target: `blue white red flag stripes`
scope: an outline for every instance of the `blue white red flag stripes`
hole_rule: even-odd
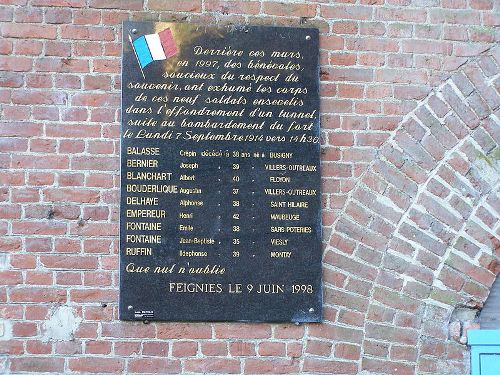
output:
[[[164,60],[177,54],[177,47],[173,38],[172,32],[168,27],[159,33],[143,35],[137,38],[132,43],[134,49],[141,68],[142,69],[153,61]]]

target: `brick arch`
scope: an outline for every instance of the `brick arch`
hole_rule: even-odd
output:
[[[345,344],[344,350],[334,352],[337,360],[362,358],[357,371],[364,373],[412,374],[417,373],[463,374],[467,372],[466,347],[448,339],[448,325],[455,306],[481,307],[498,272],[500,233],[497,219],[500,215],[500,168],[498,160],[500,131],[495,113],[500,107],[500,97],[497,91],[500,70],[497,49],[470,62],[435,89],[408,114],[380,149],[375,159],[365,171],[349,194],[343,209],[334,223],[324,254],[325,313],[330,332],[322,335],[310,329],[310,339],[314,341],[314,335],[331,338]]]

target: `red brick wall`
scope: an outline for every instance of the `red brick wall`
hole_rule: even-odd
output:
[[[191,0],[0,0],[0,112],[0,373],[225,373],[446,374],[466,374],[469,368],[464,333],[475,324],[463,322],[456,310],[481,308],[497,273],[500,237],[499,161],[500,51],[494,48],[499,5],[492,0],[417,0],[299,1],[295,2]],[[322,325],[133,323],[117,321],[118,216],[120,23],[125,19],[196,22],[216,24],[239,23],[319,27],[321,34],[321,75],[325,320]]]

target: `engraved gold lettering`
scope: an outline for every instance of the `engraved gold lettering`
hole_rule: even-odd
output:
[[[270,216],[271,220],[283,220],[287,221],[294,220],[300,220],[300,215],[298,214],[279,213],[271,213]]]
[[[225,273],[225,268],[217,264],[213,265],[207,265],[204,267],[190,267],[189,269],[189,273],[192,274],[216,274],[221,275]]]
[[[162,223],[160,222],[128,222],[127,220],[126,225],[126,230],[137,231],[160,231],[162,228]]]
[[[152,205],[157,206],[159,202],[159,198],[155,197],[145,197],[127,196],[126,200],[126,204],[129,205]]]
[[[289,165],[288,166],[288,170],[292,171],[309,172],[316,172],[317,170],[316,165],[305,165],[291,164]]]
[[[305,233],[307,234],[312,233],[312,228],[308,226],[296,226],[294,227],[286,227],[286,232],[289,233]]]
[[[174,282],[170,282],[168,290],[172,293],[223,293],[223,288],[222,284],[206,283],[194,283]]]
[[[300,196],[315,196],[317,192],[316,189],[288,189],[286,192],[287,195]]]
[[[271,245],[276,246],[286,246],[288,243],[289,239],[279,238],[272,238],[271,241]]]
[[[264,191],[266,195],[284,195],[286,194],[286,190],[284,189],[277,189],[265,188]]]
[[[141,193],[170,193],[174,194],[178,193],[177,185],[161,185],[143,184],[145,185],[139,184],[126,184],[126,192]]]
[[[273,183],[287,183],[291,182],[291,177],[287,176],[270,176],[269,179],[270,182]]]
[[[202,189],[198,188],[180,188],[179,191],[180,194],[184,194],[188,195],[193,194],[202,194]]]
[[[181,201],[180,199],[179,205],[182,206],[186,207],[189,206],[203,206],[204,204],[204,202],[203,201],[191,200],[186,200],[182,199]]]
[[[126,272],[131,273],[148,273],[151,267],[137,266],[133,263],[128,263],[126,266]]]
[[[197,152],[196,151],[192,151],[180,150],[179,154],[181,155],[179,156],[188,157],[195,157],[197,156]]]
[[[160,154],[160,148],[156,147],[127,147],[127,155],[142,155],[155,156],[159,156]]]
[[[126,255],[129,256],[137,256],[141,255],[148,256],[152,255],[152,248],[134,247],[131,248],[127,247],[126,250]]]
[[[126,212],[126,217],[129,218],[165,218],[166,216],[166,211],[164,210],[159,210],[137,209],[127,209]]]
[[[205,251],[191,251],[179,250],[179,256],[188,257],[207,257],[208,255],[209,254]]]
[[[132,168],[154,168],[158,167],[158,160],[152,159],[144,159],[146,160],[138,159],[127,159],[127,167]]]
[[[305,201],[290,201],[288,202],[287,203],[287,207],[290,208],[309,208],[309,202]]]
[[[180,167],[180,168],[185,169],[197,169],[199,167],[198,163],[185,163],[181,162]]]
[[[127,234],[126,237],[126,242],[129,243],[145,243],[160,244],[161,242],[161,235],[152,235],[136,234],[138,235],[131,234]]]
[[[293,153],[289,152],[270,152],[269,154],[269,158],[273,159],[274,158],[280,158],[289,159],[293,158]]]
[[[283,164],[265,164],[265,169],[271,171],[285,171],[287,170],[287,166]]]
[[[243,56],[243,51],[241,50],[234,49],[230,46],[224,46],[223,48],[219,49],[215,49],[205,48],[199,45],[193,47],[193,51],[195,55],[199,55],[220,56],[230,56],[239,57]]]
[[[273,294],[284,293],[284,289],[285,289],[284,285],[272,284],[258,284],[256,291],[259,294]]]
[[[273,258],[290,258],[292,257],[292,253],[289,251],[271,251],[270,253],[270,257]]]
[[[215,244],[215,240],[213,238],[199,237],[188,238],[180,237],[179,239],[179,243],[182,244],[188,244],[207,245],[213,245]]]
[[[172,173],[168,172],[134,172],[128,171],[126,175],[127,180],[148,180],[161,181],[170,180],[171,178]]]

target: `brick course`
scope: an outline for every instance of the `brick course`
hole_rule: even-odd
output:
[[[155,0],[5,0],[0,7],[0,256],[0,373],[179,373],[260,374],[264,373],[391,374],[466,374],[469,364],[462,334],[472,325],[453,320],[454,307],[481,307],[500,268],[498,261],[500,245],[499,165],[500,49],[494,46],[497,37],[498,3],[486,0],[456,1],[421,1],[363,0],[332,3],[323,1]],[[223,24],[239,23],[315,27],[320,28],[321,94],[325,323],[305,325],[220,323],[134,323],[117,321],[119,119],[121,22],[128,19]],[[62,307],[71,307],[72,322],[63,338],[49,328]]]

